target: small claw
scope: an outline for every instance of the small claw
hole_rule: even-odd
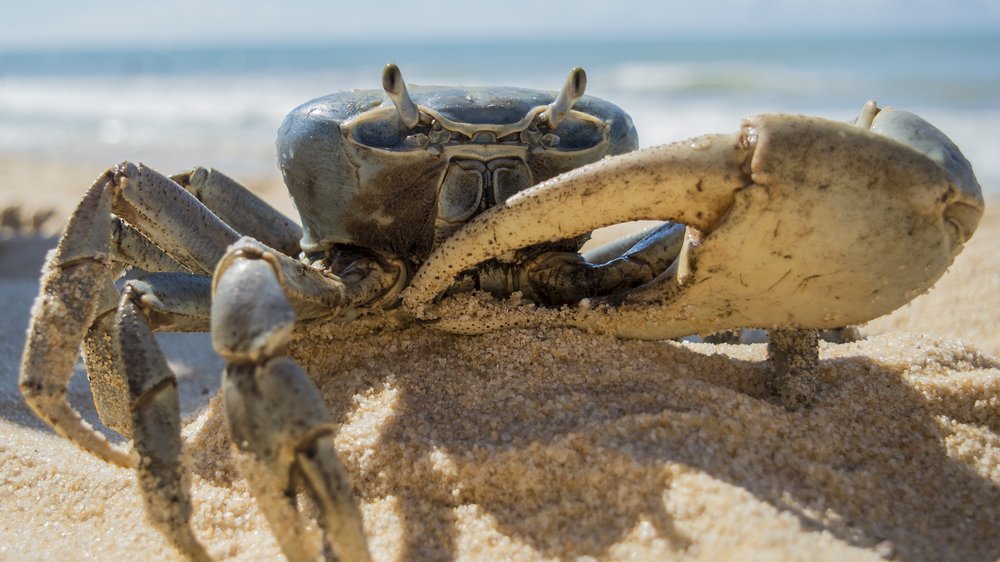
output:
[[[332,446],[330,416],[317,388],[294,360],[276,356],[288,338],[297,317],[317,306],[329,312],[344,303],[345,287],[340,281],[323,276],[286,256],[280,256],[255,241],[244,239],[234,246],[219,263],[213,289],[212,319],[213,345],[229,361],[222,384],[230,434],[238,452],[238,462],[285,555],[291,560],[314,560],[316,552],[306,530],[306,520],[295,509],[293,480],[300,470],[323,514],[323,527],[338,553],[347,560],[369,560],[361,521],[346,474]]]
[[[219,265],[217,274],[214,279],[211,320],[211,329],[213,345],[217,353],[230,362],[255,363],[275,355],[286,344],[294,327],[296,316],[287,299],[283,288],[269,260],[249,258],[237,251],[226,256]]]
[[[218,354],[229,362],[256,363],[265,358],[275,356],[287,341],[296,321],[334,315],[355,304],[367,304],[367,299],[384,294],[386,285],[397,282],[398,271],[388,273],[376,268],[360,282],[347,286],[340,278],[322,273],[289,256],[279,253],[255,240],[245,237],[233,244],[219,262],[213,279],[211,325],[213,346]]]

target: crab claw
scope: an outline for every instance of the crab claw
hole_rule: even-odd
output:
[[[691,242],[674,265],[656,279],[624,295],[617,306],[579,306],[561,316],[569,324],[626,337],[657,339],[743,327],[820,329],[865,322],[896,309],[929,288],[942,275],[974,231],[983,212],[983,198],[969,163],[946,136],[921,118],[903,111],[879,110],[871,104],[857,126],[804,116],[762,115],[746,119],[736,134],[707,136],[618,156],[569,172],[516,195],[470,222],[434,252],[414,278],[403,300],[418,316],[435,318],[433,301],[458,273],[482,261],[531,244],[575,236],[601,226],[638,219],[672,220],[688,225]],[[449,330],[449,318],[440,318],[434,326]],[[484,325],[497,325],[486,313],[479,321]]]

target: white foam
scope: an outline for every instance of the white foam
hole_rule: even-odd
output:
[[[238,175],[275,174],[274,136],[286,112],[304,101],[349,86],[377,88],[378,75],[371,68],[332,71],[216,76],[206,74],[58,77],[7,77],[0,82],[0,151],[38,153],[102,167],[124,159],[144,161],[167,171],[198,165],[217,166]],[[744,115],[777,111],[814,114],[842,120],[852,120],[867,97],[854,91],[849,80],[800,70],[726,64],[644,63],[619,63],[592,73],[590,93],[612,100],[632,115],[645,147],[708,133],[735,131]],[[907,108],[889,96],[878,101],[920,113],[952,138],[972,162],[983,189],[995,196],[1000,192],[1000,135],[1000,109],[950,109],[941,104]],[[519,84],[538,87],[559,86],[549,68],[527,73]],[[428,83],[440,78],[452,83],[483,83],[482,76],[450,77],[426,76]]]

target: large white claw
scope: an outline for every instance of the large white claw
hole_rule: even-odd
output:
[[[970,166],[954,144],[929,123],[909,113],[871,108],[875,120],[856,126],[805,116],[763,115],[745,119],[738,134],[708,136],[612,158],[565,174],[524,192],[470,222],[430,256],[404,296],[407,306],[426,317],[436,316],[431,303],[460,271],[516,248],[546,240],[565,238],[624,220],[651,219],[680,221],[700,231],[700,241],[684,253],[687,262],[625,297],[620,307],[579,307],[562,317],[566,323],[627,337],[656,339],[742,327],[828,328],[864,322],[894,310],[929,288],[944,272],[975,229],[983,211],[983,198]],[[448,318],[439,318],[437,326],[448,330]]]

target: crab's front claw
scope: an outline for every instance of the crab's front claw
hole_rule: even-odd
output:
[[[734,194],[748,183],[744,168],[751,151],[740,135],[712,135],[613,157],[570,171],[515,195],[469,222],[437,248],[418,271],[404,295],[404,303],[414,309],[429,303],[449,285],[458,273],[478,263],[516,249],[547,241],[574,237],[602,226],[640,219],[670,219],[705,230],[720,220],[732,203]]]
[[[460,270],[513,249],[548,240],[566,238],[620,221],[644,219],[672,220],[693,227],[693,243],[663,276],[625,296],[622,306],[577,309],[569,323],[626,337],[663,338],[743,327],[828,328],[864,322],[896,309],[930,287],[945,271],[978,224],[983,208],[982,196],[968,162],[946,136],[921,118],[902,111],[878,110],[871,104],[857,126],[804,116],[764,115],[746,119],[737,135],[708,136],[607,159],[550,180],[512,198],[468,224],[434,253],[415,277],[405,300],[419,315]]]

